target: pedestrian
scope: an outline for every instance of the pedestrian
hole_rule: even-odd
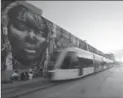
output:
[[[28,80],[29,79],[29,75],[28,72],[25,72],[25,80]]]
[[[29,72],[29,79],[30,81],[33,77],[33,73],[31,72]]]
[[[17,81],[15,80],[19,80],[19,74],[17,70],[15,70],[12,75],[12,80]]]
[[[25,80],[25,73],[23,71],[20,76],[20,80],[23,80],[21,81]]]
[[[40,72],[41,77],[42,76],[43,70],[41,67]]]

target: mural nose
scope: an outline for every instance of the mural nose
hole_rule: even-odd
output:
[[[36,35],[34,31],[32,30],[28,32],[28,35],[26,40],[29,42],[34,43],[36,43],[37,42],[36,37]]]
[[[32,29],[29,33],[29,37],[32,39],[36,38],[35,37],[35,34],[33,30]]]

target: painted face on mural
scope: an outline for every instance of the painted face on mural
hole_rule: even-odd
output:
[[[46,40],[48,32],[48,30],[45,24],[45,23],[44,19],[40,16],[34,13],[20,5],[14,8],[9,11],[8,16],[10,20],[8,27],[8,37],[10,41],[12,48],[12,52],[14,57],[20,60],[24,59],[25,60],[34,60],[40,57],[43,53],[46,47]]]

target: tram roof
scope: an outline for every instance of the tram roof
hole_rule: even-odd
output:
[[[94,53],[81,49],[77,47],[68,47],[64,48],[60,48],[56,50],[56,51],[60,52],[65,50],[66,51],[73,51],[74,53],[74,51],[78,52],[82,52],[93,55],[100,59],[103,59],[103,61],[111,61],[111,60],[107,58]]]

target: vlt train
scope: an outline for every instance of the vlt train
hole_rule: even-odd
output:
[[[76,47],[68,47],[70,48],[60,49],[58,50],[53,53],[51,57],[50,62],[48,65],[48,73],[51,81],[54,80],[63,80],[79,78],[84,76],[87,75],[98,72],[107,68],[110,68],[112,65],[113,61],[104,57],[98,55],[84,50],[80,49]]]

